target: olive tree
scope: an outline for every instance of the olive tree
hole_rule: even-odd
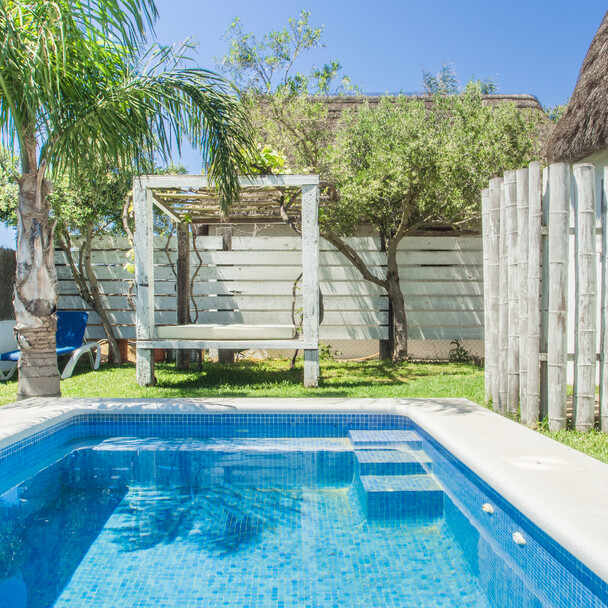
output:
[[[401,288],[397,254],[400,242],[407,235],[436,224],[456,230],[479,227],[481,190],[490,178],[524,165],[539,156],[539,129],[543,116],[541,112],[523,112],[510,102],[494,107],[484,105],[479,83],[470,83],[462,93],[455,95],[435,95],[430,108],[421,99],[402,97],[386,97],[376,106],[363,101],[359,110],[345,118],[326,157],[328,196],[322,207],[320,221],[320,233],[350,260],[365,279],[385,289],[392,307],[394,324],[393,361],[403,360],[407,355],[407,320],[404,296]],[[343,237],[355,234],[363,223],[373,226],[385,241],[386,273],[381,275],[367,266],[361,257]]]

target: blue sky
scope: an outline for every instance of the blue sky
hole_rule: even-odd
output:
[[[160,15],[156,28],[157,39],[163,43],[175,43],[192,36],[199,44],[198,58],[199,66],[215,69],[214,57],[221,57],[227,50],[222,35],[235,16],[240,17],[245,30],[260,36],[267,31],[283,27],[291,16],[296,17],[302,9],[310,12],[312,25],[325,25],[323,39],[327,46],[310,53],[300,67],[303,71],[313,63],[319,65],[331,59],[339,59],[344,71],[365,92],[407,92],[420,90],[422,69],[436,73],[444,62],[452,63],[461,82],[466,82],[471,76],[495,79],[500,93],[526,93],[536,95],[544,106],[564,103],[572,93],[582,61],[606,10],[605,0],[587,0],[583,3],[561,0],[511,0],[507,2],[492,0],[438,0],[431,2],[416,0],[377,0],[373,4],[368,0],[309,0],[299,3],[272,0],[211,2],[207,0],[156,0]],[[187,149],[181,160],[193,174],[200,171],[200,155]],[[0,230],[0,245],[14,246],[14,232]]]
[[[438,0],[431,2],[416,0],[378,0],[373,4],[367,0],[308,0],[305,4],[273,0],[212,2],[197,0],[157,0],[160,16],[156,29],[158,40],[167,43],[192,37],[199,43],[198,58],[201,66],[216,69],[213,57],[222,57],[227,47],[221,37],[234,17],[239,16],[245,30],[260,36],[267,31],[283,27],[290,16],[296,17],[303,8],[311,13],[310,24],[325,26],[323,37],[326,47],[310,53],[300,66],[302,70],[315,62],[318,66],[331,59],[338,59],[347,75],[366,92],[411,92],[420,90],[423,68],[436,73],[445,61],[452,64],[460,81],[464,83],[471,77],[492,78],[498,83],[498,93],[526,93],[536,95],[544,106],[565,103],[573,91],[582,61],[607,8],[605,1],[589,0],[579,4],[563,0],[511,0],[507,2]],[[199,172],[199,156],[188,152],[181,161],[193,172]]]

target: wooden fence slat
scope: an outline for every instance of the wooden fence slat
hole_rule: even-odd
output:
[[[481,199],[482,203],[483,253],[484,281],[484,285],[489,284],[490,280],[490,256],[490,196],[489,189],[483,189]],[[491,327],[490,288],[484,288],[484,335],[490,335]],[[485,388],[485,402],[488,403],[492,397],[492,367],[489,362],[484,366]]]
[[[518,237],[517,251],[518,277],[517,296],[518,306],[519,372],[519,397],[521,416],[522,420],[528,418],[527,409],[528,405],[527,396],[528,343],[527,327],[527,297],[529,242],[529,179],[528,168],[516,171],[517,197],[517,215]]]
[[[596,345],[596,298],[597,294],[596,277],[596,210],[595,187],[595,167],[591,164],[579,164],[574,166],[576,213],[576,320],[575,359],[574,364],[573,417],[576,430],[587,432],[594,427],[595,409]]]
[[[540,352],[546,355],[548,351],[549,313],[549,291],[550,287],[549,264],[549,238],[548,234],[550,209],[551,187],[549,176],[550,172],[549,167],[545,167],[542,172],[542,226],[547,234],[541,234],[542,244],[541,253],[542,257],[541,268],[541,314],[540,337]],[[540,362],[540,419],[548,418],[548,405],[549,401],[548,388],[548,363],[546,359]]]
[[[550,431],[566,428],[567,373],[567,304],[568,274],[570,165],[563,163],[555,163],[550,166],[549,171],[551,206],[549,213],[549,278],[548,341],[547,362],[548,414]]]
[[[542,184],[541,163],[534,162],[529,165],[529,190],[528,245],[527,290],[525,291],[527,299],[527,336],[528,340],[527,355],[527,388],[526,407],[522,409],[522,423],[528,426],[534,426],[538,423],[540,412],[540,357],[541,299],[540,294],[541,284],[542,236],[541,238],[542,210],[541,202],[542,194]]]
[[[518,273],[518,258],[517,187],[515,171],[507,171],[504,176],[505,184],[505,193],[507,253],[507,289],[508,311],[508,389],[506,411],[507,415],[513,418],[517,417],[519,406],[519,316],[518,289],[519,284]]]
[[[499,273],[500,279],[499,328],[499,351],[500,355],[499,364],[499,397],[498,410],[503,416],[506,412],[508,393],[508,325],[509,321],[508,308],[508,290],[506,278],[508,273],[507,240],[507,228],[505,198],[505,186],[504,181],[501,183],[500,198],[500,244]]]
[[[501,243],[500,239],[501,233],[500,223],[501,215],[501,186],[503,182],[502,178],[495,178],[490,181],[489,196],[489,220],[488,224],[489,236],[488,244],[489,250],[489,277],[485,285],[489,293],[490,323],[490,329],[485,333],[488,346],[485,351],[486,364],[492,368],[492,393],[493,409],[499,412],[500,398],[499,392],[500,382],[500,342],[499,338],[500,310],[500,288],[501,276],[500,271]]]
[[[398,251],[445,251],[449,252],[456,251],[474,251],[481,252],[483,248],[482,242],[478,235],[461,235],[459,236],[407,236],[403,238],[398,247]]]
[[[602,431],[608,432],[608,167],[605,167],[603,173],[602,187],[600,192],[601,202],[602,240],[601,259],[601,315],[600,338],[600,427]]]

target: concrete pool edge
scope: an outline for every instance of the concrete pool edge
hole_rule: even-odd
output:
[[[461,399],[240,399],[32,399],[0,408],[0,450],[13,443],[75,416],[89,413],[158,414],[228,413],[387,413],[407,416],[441,444],[536,525],[602,579],[608,583],[608,530],[603,524],[608,508],[608,465],[567,447],[467,400]]]

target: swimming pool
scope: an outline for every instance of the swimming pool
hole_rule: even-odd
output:
[[[0,608],[143,606],[492,606],[607,606],[607,583],[503,497],[428,432],[429,424],[420,413],[433,411],[451,427],[469,417],[469,427],[486,414],[466,402],[387,402],[284,403],[84,403],[65,401],[5,408],[0,414],[14,430],[0,441]],[[531,465],[522,455],[511,454],[525,476]],[[559,469],[557,458],[537,461]]]

